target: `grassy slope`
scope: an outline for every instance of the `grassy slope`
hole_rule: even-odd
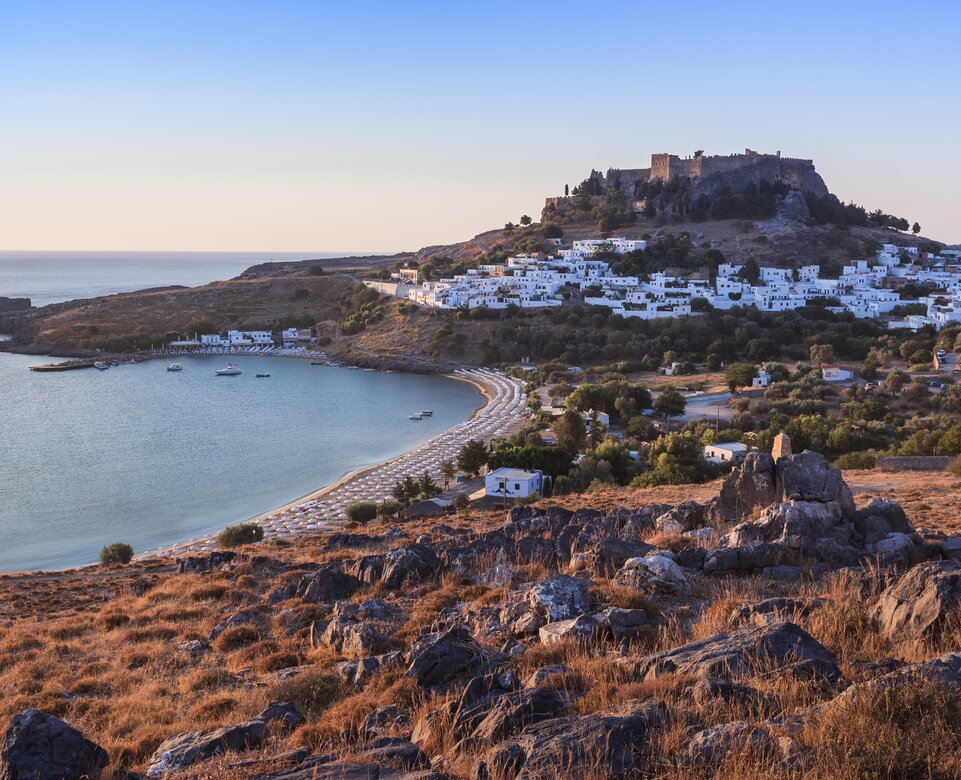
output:
[[[309,723],[285,741],[271,741],[264,752],[274,754],[298,743],[347,756],[357,748],[343,730],[383,703],[397,703],[416,718],[440,703],[392,669],[375,677],[363,690],[344,688],[329,672],[339,656],[327,648],[310,648],[308,627],[285,632],[283,615],[300,617],[304,626],[318,609],[293,600],[262,612],[253,631],[226,633],[211,652],[197,658],[175,647],[184,641],[207,638],[212,627],[235,610],[255,603],[281,584],[298,580],[301,572],[275,573],[245,563],[233,571],[202,576],[173,574],[169,564],[147,562],[125,567],[56,574],[0,576],[0,691],[0,723],[30,705],[64,718],[106,747],[114,764],[140,768],[162,739],[192,728],[210,728],[244,720],[275,698],[294,700],[308,715]],[[731,579],[705,580],[691,597],[668,604],[657,627],[631,649],[632,655],[665,649],[728,629],[732,608],[771,595],[822,596],[828,604],[798,622],[837,655],[847,679],[862,679],[865,665],[893,655],[916,661],[956,647],[959,636],[953,632],[939,644],[904,652],[888,645],[865,616],[879,591],[881,580],[831,576],[817,583],[797,584]],[[737,702],[690,705],[686,680],[669,678],[650,685],[633,681],[600,653],[564,643],[550,647],[535,645],[514,665],[521,678],[541,665],[565,662],[573,675],[558,684],[588,691],[576,709],[585,714],[619,702],[652,695],[667,701],[673,715],[650,749],[662,777],[690,776],[676,763],[692,728],[747,717],[772,717],[818,701],[824,695],[813,687],[787,681],[780,676],[754,678],[751,683],[770,696],[760,713]],[[877,766],[927,752],[942,768],[960,766],[961,746],[941,730],[944,712],[925,698],[932,720],[898,741],[903,725],[886,709],[890,703],[858,700],[854,712],[828,710],[793,739],[818,751],[818,764],[808,776],[854,777]],[[477,607],[500,604],[505,591],[470,584],[470,572],[462,578],[446,574],[437,582],[391,594],[377,587],[361,590],[352,600],[381,596],[402,610],[405,617],[392,636],[396,646],[403,647],[442,610],[463,602]],[[879,494],[903,500],[933,487],[957,501],[961,484],[948,475],[925,475],[892,480],[888,474],[848,473],[860,504]],[[716,493],[716,483],[710,485],[610,491],[568,499],[567,505],[602,508],[705,498]],[[325,553],[319,536],[286,548],[265,547],[257,550],[279,560],[317,562],[379,550]],[[216,761],[184,775],[214,777],[249,776],[254,768],[237,769]],[[600,583],[598,598],[622,606],[636,606],[637,595]],[[759,777],[754,757],[735,758],[723,777]],[[476,527],[501,523],[504,514],[495,512],[452,521]],[[514,567],[517,583],[545,576],[543,566]],[[292,683],[279,682],[276,671],[293,666],[308,667]],[[856,765],[845,752],[853,747],[865,753]],[[427,525],[407,527],[411,536],[433,530]],[[439,752],[451,746],[443,743],[432,746]],[[671,539],[651,539],[668,546]]]

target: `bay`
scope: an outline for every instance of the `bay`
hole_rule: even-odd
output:
[[[29,373],[27,366],[48,361],[34,356],[0,355],[0,571],[62,568],[95,562],[102,546],[118,541],[130,543],[138,553],[218,531],[226,525],[253,517],[333,482],[348,473],[398,455],[470,416],[484,401],[473,386],[443,377],[374,372],[310,365],[307,360],[245,356],[229,358],[244,370],[239,377],[216,377],[213,371],[226,363],[222,357],[178,358],[185,368],[182,372],[166,372],[167,361],[56,373]],[[406,419],[411,412],[430,408],[435,415],[416,422]],[[267,370],[271,378],[255,379],[255,372]]]

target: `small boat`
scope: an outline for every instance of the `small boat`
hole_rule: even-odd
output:
[[[310,365],[315,366],[320,366],[327,365],[327,361],[317,360],[312,360],[311,362],[310,360]]]
[[[268,378],[270,377],[270,373],[268,372],[261,372],[256,374],[256,378]]]
[[[411,415],[407,418],[410,420],[416,420],[418,421],[422,419],[422,416],[418,414],[413,414],[415,415]]]
[[[106,370],[110,368],[110,364],[106,362],[102,361],[96,361],[93,366],[99,370]]]
[[[422,410],[418,413],[423,416],[432,416],[433,412],[432,410]]]
[[[215,371],[215,375],[222,376],[229,376],[240,375],[242,372],[240,368],[236,365],[230,362],[225,368],[221,369]]]
[[[183,371],[183,365],[179,363],[174,363],[167,366],[167,371]]]

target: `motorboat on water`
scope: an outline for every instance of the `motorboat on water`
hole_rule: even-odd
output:
[[[110,368],[110,364],[104,361],[97,361],[92,365],[99,370],[106,370]]]
[[[240,375],[242,372],[240,368],[236,365],[230,362],[226,367],[215,371],[215,375],[222,376],[227,376]]]
[[[167,366],[167,371],[182,371],[184,367],[179,363],[174,363]]]
[[[270,373],[268,372],[261,372],[256,374],[256,378],[268,378],[270,377]]]
[[[433,412],[432,410],[422,410],[418,413],[422,416],[428,416],[428,417],[432,416]]]
[[[419,414],[413,414],[408,417],[409,420],[415,420],[417,421],[422,420],[422,416]]]

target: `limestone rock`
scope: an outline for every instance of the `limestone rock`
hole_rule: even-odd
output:
[[[617,574],[613,581],[615,585],[630,588],[639,592],[649,594],[684,595],[690,592],[691,583],[677,564],[664,554],[653,553],[646,556],[628,560]]]
[[[386,555],[381,581],[386,588],[393,590],[399,589],[405,585],[427,581],[440,571],[443,565],[431,548],[424,544],[416,543],[392,551]]]
[[[61,721],[35,709],[28,709],[12,718],[5,734],[0,752],[0,780],[80,780],[84,778],[97,779],[108,763],[108,756],[102,748],[84,737],[80,732]]]
[[[587,596],[587,591],[594,583],[589,580],[580,579],[561,574],[555,574],[532,586],[527,595],[527,600],[534,612],[543,616],[548,622],[566,620],[587,613],[590,609],[590,603]]]
[[[604,616],[581,615],[572,619],[551,622],[540,628],[538,633],[541,642],[548,645],[567,640],[573,640],[577,642],[589,642],[600,638],[609,626]]]
[[[316,571],[304,576],[298,585],[296,596],[306,602],[311,603],[331,602],[350,598],[359,587],[360,583],[356,577],[343,571],[341,563],[337,561],[323,566]]]
[[[565,698],[555,690],[547,688],[533,688],[506,693],[496,698],[487,715],[478,725],[472,734],[472,738],[492,745],[516,734],[528,725],[559,716],[566,708]]]
[[[442,633],[425,635],[415,644],[410,653],[410,662],[406,674],[424,686],[442,685],[475,667],[483,660],[482,649],[464,627],[456,627]]]
[[[834,502],[841,502],[848,511],[853,512],[854,506],[850,491],[843,481],[841,470],[831,467],[823,455],[808,449],[799,454],[780,458],[776,465],[777,483],[782,501],[814,501],[823,503]]]
[[[774,460],[767,453],[753,452],[745,457],[739,469],[728,476],[725,480],[718,496],[709,502],[706,511],[707,516],[718,523],[726,523],[739,522],[754,517],[758,511],[777,501]]]
[[[472,777],[493,780],[549,780],[560,777],[620,777],[637,775],[644,766],[640,755],[648,739],[650,730],[662,722],[666,714],[664,704],[639,701],[579,717],[555,718],[528,726],[520,734],[496,747],[475,765]]]
[[[680,534],[690,531],[703,524],[705,511],[703,506],[694,501],[688,501],[680,504],[656,518],[655,523],[657,530],[667,533]]]
[[[800,678],[821,678],[830,682],[839,681],[841,674],[835,659],[828,650],[797,625],[787,621],[764,626],[717,634],[634,662],[637,674],[644,679],[656,679],[666,674],[678,673],[701,677],[736,678],[766,672],[781,674],[788,673]]]
[[[922,563],[912,568],[883,592],[875,609],[875,616],[879,622],[882,630],[890,639],[900,642],[916,641],[937,636],[943,626],[947,616],[961,604],[961,566],[952,561]]]
[[[755,725],[744,721],[736,721],[705,729],[695,734],[688,743],[686,759],[687,763],[697,766],[720,764],[732,751],[738,753],[751,749],[763,748],[770,744],[770,738],[767,732]]]

